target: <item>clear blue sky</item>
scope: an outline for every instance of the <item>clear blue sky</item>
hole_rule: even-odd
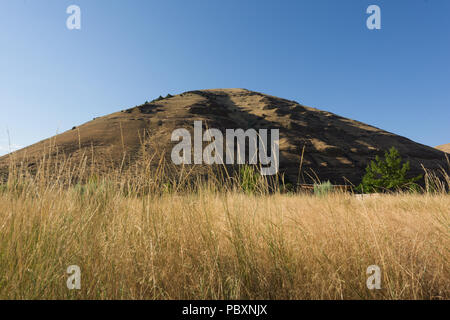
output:
[[[0,154],[8,150],[8,130],[13,147],[28,145],[100,116],[142,103],[163,94],[210,88],[246,88],[290,99],[379,127],[427,145],[450,143],[450,0],[369,0],[297,0],[293,1],[231,0],[167,0],[161,1],[133,0],[1,0],[0,8]],[[366,9],[371,3],[381,6],[382,29],[373,31],[366,29]],[[81,30],[67,30],[66,25],[66,9],[71,3],[81,7]]]

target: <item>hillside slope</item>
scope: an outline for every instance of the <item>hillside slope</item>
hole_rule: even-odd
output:
[[[447,153],[450,153],[450,143],[448,144],[440,145],[435,148],[442,151],[443,151]]]
[[[311,183],[313,177],[343,185],[348,180],[355,184],[359,182],[369,161],[392,146],[396,147],[405,160],[411,160],[412,174],[422,173],[420,163],[431,170],[445,165],[443,152],[369,125],[324,111],[302,105],[296,102],[244,89],[212,89],[208,90],[191,91],[97,118],[73,129],[15,152],[14,159],[26,159],[32,167],[40,157],[52,147],[52,153],[64,154],[76,160],[84,155],[94,153],[96,158],[104,159],[118,163],[126,152],[128,165],[140,157],[144,153],[163,153],[170,156],[170,152],[175,143],[170,141],[172,131],[178,128],[185,128],[192,132],[194,120],[202,120],[210,128],[217,128],[221,130],[237,128],[271,129],[280,128],[280,172],[285,173],[287,180],[293,183],[298,181],[298,170],[303,147],[305,148],[300,182]],[[0,166],[5,171],[10,159],[10,155],[0,158]]]

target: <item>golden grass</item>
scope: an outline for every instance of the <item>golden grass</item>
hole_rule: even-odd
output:
[[[0,185],[0,299],[448,299],[450,286],[448,262],[450,211],[449,181],[447,171],[443,171],[447,185],[431,172],[427,172],[427,192],[421,194],[403,193],[357,200],[352,194],[332,193],[321,197],[298,193],[282,194],[283,188],[274,181],[259,181],[250,193],[238,188],[240,182],[226,172],[219,176],[211,174],[208,180],[195,179],[190,168],[181,168],[176,174],[160,160],[155,169],[148,160],[126,169],[88,166],[86,161],[70,165],[70,159],[59,161],[44,157],[35,172],[29,172],[25,162],[10,168],[8,179]],[[366,268],[375,264],[381,268],[382,276],[381,290],[368,290],[366,286]],[[66,269],[70,264],[81,267],[81,290],[68,290]]]
[[[186,195],[173,195],[130,197],[101,187],[82,194],[75,188],[54,190],[48,189],[39,194],[4,192],[0,195],[0,298],[7,299],[448,299],[450,282],[448,265],[450,196],[446,195],[388,195],[361,201],[347,194],[332,194],[326,197],[302,195],[285,195],[253,196],[232,192],[220,195],[209,192]],[[366,286],[366,268],[374,264],[380,266],[382,273],[382,289],[370,291]],[[70,265],[80,265],[82,272],[82,290],[68,290],[66,269]]]

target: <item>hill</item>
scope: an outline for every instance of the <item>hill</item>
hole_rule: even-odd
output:
[[[297,180],[303,147],[304,153],[300,183],[311,183],[314,179],[329,180],[334,184],[359,183],[369,161],[392,146],[396,147],[404,159],[411,162],[411,174],[421,173],[421,164],[430,169],[436,169],[440,166],[445,167],[445,157],[443,152],[369,125],[324,111],[302,105],[297,102],[243,89],[213,89],[186,92],[181,94],[155,100],[145,104],[100,117],[60,134],[0,158],[0,168],[5,171],[12,156],[17,160],[25,159],[30,167],[34,167],[44,153],[63,154],[77,160],[88,154],[112,163],[119,163],[125,159],[125,165],[130,165],[146,154],[165,154],[170,159],[170,152],[176,143],[171,141],[171,133],[178,128],[185,128],[192,132],[194,120],[201,120],[210,128],[217,128],[221,130],[241,128],[245,130],[249,128],[260,129],[280,129],[280,172],[285,174],[287,180],[295,184]]]
[[[448,144],[440,145],[435,148],[442,151],[443,151],[447,153],[450,153],[450,143]]]

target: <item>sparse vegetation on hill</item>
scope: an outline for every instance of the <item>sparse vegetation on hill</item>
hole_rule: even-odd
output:
[[[151,101],[151,103],[157,102],[159,101],[173,97],[173,95],[169,94],[168,93],[165,97],[161,96],[161,95],[157,98]],[[148,103],[147,101],[146,104]]]

